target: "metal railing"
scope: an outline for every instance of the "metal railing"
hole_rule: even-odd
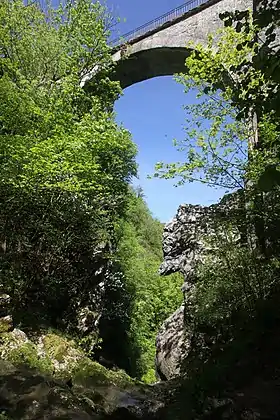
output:
[[[114,47],[121,45],[143,36],[148,33],[157,29],[163,25],[176,19],[182,16],[188,12],[196,8],[209,1],[210,0],[189,0],[184,4],[149,22],[123,35],[117,39],[113,40],[111,44]]]

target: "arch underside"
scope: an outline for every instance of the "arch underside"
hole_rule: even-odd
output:
[[[139,82],[155,77],[159,76],[174,75],[172,74],[183,72],[185,68],[185,61],[190,52],[187,48],[178,48],[163,47],[159,48],[152,48],[147,50],[143,50],[133,54],[124,59],[118,60],[112,79],[120,81],[121,86],[123,89]]]

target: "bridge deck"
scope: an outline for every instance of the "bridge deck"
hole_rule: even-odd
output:
[[[178,7],[155,19],[127,33],[116,39],[112,42],[112,46],[117,47],[123,44],[134,41],[134,40],[144,36],[148,33],[155,30],[159,28],[165,24],[173,21],[184,15],[194,9],[195,9],[203,4],[208,2],[210,0],[190,0]]]

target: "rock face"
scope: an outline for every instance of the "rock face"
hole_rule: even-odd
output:
[[[238,243],[242,238],[242,231],[240,230],[238,221],[243,217],[243,197],[238,193],[235,194],[226,195],[219,204],[215,204],[208,207],[197,205],[188,205],[186,204],[179,206],[176,216],[169,222],[165,226],[163,236],[163,248],[164,260],[159,270],[160,275],[168,275],[172,273],[179,272],[183,274],[186,283],[194,283],[196,277],[195,273],[198,263],[203,262],[205,257],[212,254],[215,245],[212,240],[218,235],[224,235],[224,225],[230,217],[231,221],[235,220],[235,226],[231,227],[234,240]]]
[[[55,419],[62,418],[82,420],[88,420],[98,418],[91,413],[88,407],[84,403],[74,396],[69,387],[62,383],[43,376],[33,370],[26,368],[17,368],[8,362],[0,361],[0,400],[1,412],[9,417],[2,417],[9,419],[9,418],[25,420],[39,419]]]
[[[186,355],[190,344],[190,338],[189,334],[186,330],[184,320],[184,305],[182,305],[176,312],[165,321],[160,330],[157,337],[156,342],[157,353],[156,358],[157,372],[160,379],[164,380],[180,374],[180,366]]]
[[[243,233],[238,222],[243,213],[242,196],[238,194],[224,196],[222,201],[218,204],[207,207],[196,205],[181,205],[178,209],[176,216],[165,226],[163,236],[163,246],[164,260],[159,270],[161,275],[168,275],[179,271],[184,277],[184,283],[182,289],[184,296],[184,305],[166,320],[159,332],[156,342],[157,349],[156,364],[158,376],[163,379],[170,379],[180,374],[180,364],[188,355],[192,333],[189,327],[189,320],[185,310],[191,305],[193,292],[196,284],[197,276],[197,267],[207,258],[215,258],[215,238],[221,239],[225,235],[224,228],[229,218],[237,223],[231,227],[232,239],[237,246],[243,239]]]
[[[112,377],[109,383],[102,381],[102,374],[99,378],[95,375],[76,376],[67,381],[63,378],[55,378],[51,375],[34,370],[25,365],[16,366],[8,361],[0,360],[0,400],[1,414],[6,416],[3,419],[27,420],[44,419],[49,420],[53,419],[86,420],[94,419],[99,420],[111,419],[132,420],[159,420],[157,413],[163,407],[163,403],[152,389],[141,387],[131,381],[130,387],[124,384],[116,383],[117,375],[115,375],[115,382]]]
[[[184,275],[185,281],[190,281],[193,275],[194,269],[198,261],[201,261],[202,254],[206,251],[206,247],[203,241],[203,237],[208,230],[208,218],[209,208],[200,206],[186,205],[181,205],[178,209],[176,216],[165,226],[163,236],[163,245],[164,261],[161,266],[159,271],[161,275],[168,275],[176,272],[180,272]]]

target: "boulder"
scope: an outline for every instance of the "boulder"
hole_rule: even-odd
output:
[[[146,386],[129,377],[125,372],[120,370],[114,371],[108,369],[96,362],[89,359],[82,350],[78,348],[74,341],[53,332],[43,331],[31,340],[23,331],[14,328],[13,332],[2,333],[0,344],[0,357],[2,361],[0,365],[0,406],[2,410],[9,418],[18,419],[53,419],[57,418],[78,419],[93,419],[118,418],[119,413],[126,413],[124,418],[137,419],[154,419],[159,409],[163,408],[163,403],[153,387]]]
[[[164,322],[158,334],[156,341],[156,370],[158,377],[162,380],[168,380],[180,375],[181,366],[183,361],[187,356],[191,341],[191,336],[186,330],[184,320],[184,304],[179,309]]]
[[[98,418],[79,398],[75,397],[69,388],[63,383],[44,376],[37,372],[26,367],[17,367],[5,361],[0,361],[0,401],[1,413],[8,416],[3,418],[12,418],[16,420],[55,419],[92,420]]]

